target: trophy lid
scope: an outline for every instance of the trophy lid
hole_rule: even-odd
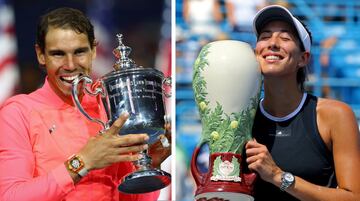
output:
[[[118,77],[119,75],[124,76],[135,73],[138,74],[154,74],[162,78],[164,76],[162,72],[154,68],[146,68],[142,66],[138,66],[133,60],[129,58],[129,55],[131,51],[131,48],[123,44],[123,35],[121,34],[116,34],[119,44],[113,51],[113,53],[117,60],[113,66],[114,70],[110,72],[103,76],[104,79],[112,79]]]
[[[123,40],[123,36],[122,34],[118,34],[116,35],[119,43],[119,46],[114,49],[113,52],[114,56],[118,59],[117,60],[113,66],[113,67],[115,70],[116,71],[134,68],[136,68],[138,67],[133,60],[128,57],[132,49],[124,44],[122,41]]]

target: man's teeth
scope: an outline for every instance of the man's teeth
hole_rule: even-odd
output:
[[[67,81],[71,81],[77,78],[79,75],[73,75],[75,76],[64,77],[66,76],[62,77],[62,78]]]
[[[268,60],[280,60],[280,57],[278,56],[273,55],[269,55],[268,57],[267,55],[265,59]]]

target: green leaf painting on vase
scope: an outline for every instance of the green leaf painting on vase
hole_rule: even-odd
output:
[[[209,145],[210,153],[222,152],[223,153],[228,152],[238,154],[240,155],[246,142],[251,139],[252,126],[256,111],[260,94],[260,89],[261,85],[259,83],[259,89],[257,94],[250,99],[250,103],[247,108],[243,109],[241,112],[229,114],[224,113],[222,105],[217,101],[215,108],[208,107],[210,102],[207,98],[207,84],[202,74],[205,68],[209,67],[207,56],[209,53],[210,44],[206,44],[200,52],[198,57],[195,62],[194,66],[193,83],[193,88],[196,102],[199,109],[199,112],[202,125],[202,135],[201,144],[206,143]]]

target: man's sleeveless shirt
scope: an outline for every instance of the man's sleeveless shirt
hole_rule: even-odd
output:
[[[257,111],[253,128],[253,137],[260,143],[266,145],[275,162],[283,171],[287,171],[308,181],[314,184],[331,187],[336,187],[336,181],[332,153],[328,150],[319,133],[316,120],[316,113],[317,97],[304,93],[302,101],[296,110],[292,113],[282,118],[275,117],[267,113],[262,107],[262,100]],[[284,192],[280,191],[279,188],[258,178],[255,187],[255,201],[270,200],[285,201],[298,200]]]

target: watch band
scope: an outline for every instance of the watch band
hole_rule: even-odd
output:
[[[280,190],[283,191],[284,191],[289,187],[295,182],[295,179],[294,175],[288,172],[283,172],[281,175],[281,181]]]
[[[88,171],[84,166],[82,169],[77,172],[77,174],[81,176],[82,177],[86,176],[89,172]]]

